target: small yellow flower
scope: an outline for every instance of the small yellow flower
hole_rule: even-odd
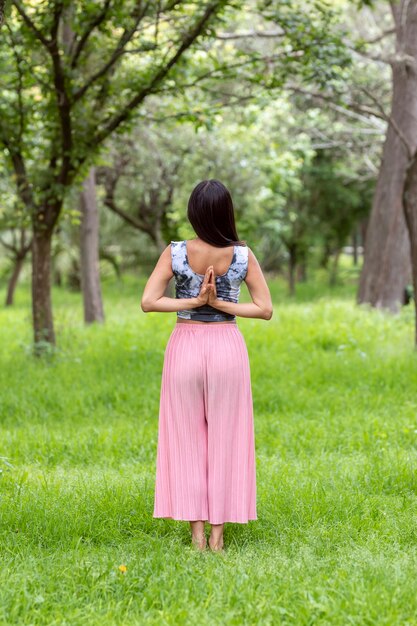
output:
[[[120,573],[121,571],[123,574],[126,573],[127,569],[126,565],[123,564],[119,566]]]

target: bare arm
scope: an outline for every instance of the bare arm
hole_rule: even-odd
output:
[[[168,284],[173,275],[171,255],[171,245],[169,244],[161,254],[154,269],[145,286],[141,301],[141,307],[144,312],[174,312],[186,309],[195,308],[207,303],[208,295],[207,287],[211,265],[207,270],[198,296],[191,298],[172,298],[164,296],[165,291]]]
[[[273,312],[273,306],[270,291],[257,258],[249,247],[248,254],[248,269],[245,281],[247,285],[252,299],[252,303],[238,303],[230,302],[218,299],[216,295],[210,295],[208,302],[210,305],[222,311],[239,316],[250,318],[271,319]]]

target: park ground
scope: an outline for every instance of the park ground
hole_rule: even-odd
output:
[[[255,417],[258,521],[225,525],[225,555],[192,551],[188,523],[152,518],[159,395],[164,351],[176,314],[142,313],[139,301],[146,277],[104,281],[105,326],[83,327],[80,295],[55,288],[54,303],[58,349],[56,355],[38,362],[30,356],[31,342],[29,283],[21,283],[13,309],[0,309],[0,625],[15,625],[232,625],[417,625],[417,356],[413,348],[413,306],[407,306],[395,317],[354,304],[356,271],[345,267],[338,287],[329,290],[322,275],[299,287],[295,298],[288,298],[283,280],[269,280],[275,308],[271,321],[238,318],[250,355]]]

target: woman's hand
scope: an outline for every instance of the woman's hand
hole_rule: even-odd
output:
[[[205,304],[214,305],[217,301],[217,295],[215,279],[215,275],[213,266],[209,266],[206,271],[200,290],[200,292],[196,300],[197,306],[201,306]]]
[[[201,306],[207,304],[211,288],[209,285],[210,277],[213,270],[213,266],[209,266],[206,271],[200,290],[200,292],[196,299],[197,303],[197,306]]]
[[[213,305],[216,303],[217,299],[217,293],[216,288],[215,275],[213,267],[211,266],[212,268],[209,279],[208,286],[209,293],[208,298],[208,303],[209,305]]]

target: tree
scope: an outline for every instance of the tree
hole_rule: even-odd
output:
[[[31,248],[31,236],[29,230],[23,226],[19,228],[13,228],[8,231],[9,239],[0,238],[0,243],[6,250],[12,264],[12,269],[9,280],[6,294],[5,305],[10,306],[13,304],[15,291],[22,268],[26,257]]]
[[[84,178],[107,140],[116,132],[127,131],[148,99],[176,93],[188,94],[188,90],[196,86],[210,94],[222,79],[221,97],[226,100],[234,99],[233,90],[240,80],[244,90],[249,87],[263,91],[264,98],[281,89],[289,75],[324,84],[337,75],[342,48],[338,34],[332,31],[334,13],[326,3],[313,0],[282,2],[225,0],[185,3],[170,0],[144,3],[140,0],[118,3],[106,0],[99,6],[92,0],[49,0],[40,7],[26,6],[19,0],[11,0],[12,12],[8,34],[10,45],[0,51],[0,61],[6,81],[0,99],[0,140],[16,176],[18,193],[31,216],[33,233],[32,278],[32,302],[35,344],[55,342],[50,291],[50,265],[52,236],[60,218],[67,191],[74,183]],[[251,33],[241,33],[231,17],[237,14],[242,23],[249,18],[263,24],[256,44]],[[215,39],[215,27],[220,19],[231,27],[231,32],[220,33],[220,42]],[[265,23],[274,24],[276,32],[264,33]],[[194,59],[191,53],[198,45],[200,46]],[[229,38],[239,42],[231,46]]]
[[[80,243],[81,286],[83,295],[84,315],[84,321],[88,323],[104,321],[104,315],[100,283],[99,262],[99,214],[96,195],[96,185],[95,168],[91,166],[88,177],[83,182],[83,188],[80,195],[81,216]]]
[[[417,144],[417,0],[403,0],[398,3],[390,2],[391,9],[395,25],[396,51],[389,60],[391,65],[393,86],[391,111],[388,121],[388,126],[373,204],[365,242],[365,258],[358,293],[358,302],[388,309],[395,312],[403,302],[405,286],[409,280],[410,270],[410,249],[403,209],[403,188],[407,167]]]
[[[11,181],[3,174],[0,178],[0,195],[1,199],[0,212],[0,246],[5,250],[6,256],[10,261],[11,269],[6,294],[5,305],[10,307],[13,303],[15,290],[26,258],[31,248],[31,239],[30,220],[26,213],[22,204],[16,196]]]
[[[404,214],[409,236],[410,244],[412,272],[413,291],[414,295],[415,323],[415,346],[417,349],[417,258],[417,150],[409,161],[406,174],[403,191],[403,196]]]
[[[33,238],[32,251],[32,304],[35,345],[39,353],[46,344],[55,343],[50,286],[52,237],[61,213],[66,191],[79,176],[85,176],[105,140],[121,126],[128,123],[149,94],[156,93],[189,48],[202,36],[228,3],[223,0],[217,0],[185,6],[173,1],[144,3],[140,1],[112,5],[111,0],[105,0],[99,7],[91,0],[74,3],[72,13],[68,16],[67,5],[63,0],[51,0],[43,11],[13,0],[11,25],[8,30],[10,49],[2,50],[1,62],[3,69],[10,70],[10,77],[0,100],[0,138],[15,173],[18,193],[32,219]],[[69,55],[64,52],[63,22],[75,34]]]
[[[192,145],[178,146],[175,129],[171,128],[171,137],[162,138],[160,132],[151,126],[145,129],[139,128],[133,129],[130,137],[117,139],[111,146],[108,165],[103,165],[97,168],[97,180],[104,187],[103,204],[121,219],[135,229],[144,233],[149,237],[159,254],[163,251],[170,236],[167,214],[172,207],[174,191],[179,181],[179,171],[186,155],[192,151]]]
[[[308,210],[311,222],[315,225],[313,236],[316,242],[320,242],[323,248],[323,255],[322,264],[327,267],[329,259],[333,254],[333,261],[330,271],[330,285],[334,285],[336,281],[339,257],[343,247],[358,226],[368,214],[370,210],[370,200],[373,189],[373,180],[368,178],[361,179],[354,170],[349,168],[349,159],[341,148],[332,150],[326,149],[317,150],[311,164],[307,166],[304,175],[304,184],[309,193]]]

